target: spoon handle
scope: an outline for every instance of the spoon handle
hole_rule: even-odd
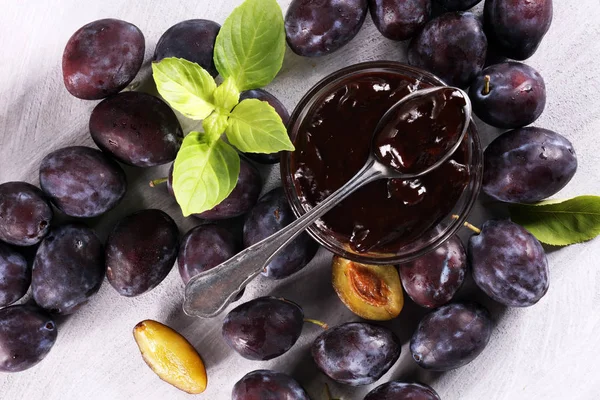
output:
[[[244,250],[218,266],[195,276],[186,284],[183,308],[187,315],[205,318],[211,318],[221,313],[243,288],[256,277],[283,248],[328,211],[360,187],[368,183],[381,178],[385,175],[385,169],[371,157],[362,169],[346,184],[299,218],[281,230]]]

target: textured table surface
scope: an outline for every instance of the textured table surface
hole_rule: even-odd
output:
[[[149,318],[165,322],[183,333],[202,354],[208,369],[208,390],[197,399],[228,400],[233,384],[250,370],[269,368],[286,372],[300,380],[314,400],[324,399],[323,383],[329,381],[315,369],[308,349],[320,328],[307,324],[299,341],[286,356],[264,363],[245,360],[228,349],[220,335],[222,317],[207,321],[186,317],[181,310],[183,285],[175,268],[156,290],[136,298],[122,298],[106,282],[92,301],[75,315],[60,320],[58,341],[45,360],[35,367],[19,374],[0,374],[0,400],[107,399],[184,399],[193,398],[160,381],[143,362],[130,332],[138,321]],[[389,324],[404,342],[402,358],[378,383],[398,378],[417,379],[434,386],[444,400],[520,400],[541,399],[600,400],[600,240],[550,252],[551,284],[549,292],[538,305],[528,309],[504,309],[467,287],[461,296],[475,296],[491,309],[496,327],[488,347],[478,359],[463,368],[443,374],[425,372],[417,368],[407,351],[408,341],[423,311],[409,302],[399,318]],[[243,0],[180,0],[158,1],[124,0],[47,0],[3,1],[0,16],[0,44],[3,52],[0,67],[0,181],[25,180],[38,185],[37,170],[41,158],[50,151],[66,145],[81,144],[94,146],[87,129],[88,116],[95,104],[71,97],[63,86],[60,66],[63,48],[70,35],[83,24],[101,18],[116,17],[138,25],[146,36],[146,62],[150,59],[157,39],[170,26],[184,19],[205,18],[222,23],[230,11]],[[598,76],[600,57],[600,4],[599,0],[555,1],[555,21],[536,55],[527,61],[544,75],[548,90],[548,106],[537,125],[558,131],[573,141],[581,163],[577,175],[558,197],[600,193],[600,80]],[[361,32],[348,46],[330,56],[308,60],[287,52],[283,70],[269,89],[291,109],[312,85],[334,70],[362,61],[382,59],[406,61],[406,43],[394,43],[379,36],[369,16]],[[341,304],[330,285],[330,254],[322,250],[311,264],[293,278],[274,283],[259,279],[244,294],[244,301],[265,294],[283,295],[304,305],[306,315],[335,324],[358,319]],[[146,170],[127,169],[130,186],[125,202],[100,221],[90,221],[104,238],[109,227],[121,217],[140,208],[157,207],[171,214],[185,233],[195,222],[183,219],[164,189],[150,189],[146,182],[167,172],[165,167]],[[346,400],[360,399],[373,387],[351,388],[332,384],[333,394]],[[491,211],[478,204],[472,216],[473,223],[481,223]],[[499,132],[480,124],[485,145]],[[277,183],[278,170],[265,171],[268,188]],[[148,66],[137,79],[147,88]],[[290,0],[280,0],[284,11]]]

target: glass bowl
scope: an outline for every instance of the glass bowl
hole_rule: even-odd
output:
[[[393,253],[365,252],[354,251],[348,244],[343,242],[321,224],[313,224],[307,231],[316,241],[333,253],[347,259],[360,263],[381,265],[405,263],[435,249],[446,241],[462,227],[480,191],[483,172],[483,154],[478,132],[472,121],[467,136],[469,180],[462,194],[449,214],[443,217],[439,223],[414,240],[403,246]],[[433,86],[445,86],[444,82],[429,72],[397,62],[387,61],[374,61],[353,65],[333,73],[316,84],[301,100],[292,114],[288,126],[290,137],[294,143],[299,134],[303,134],[301,129],[304,121],[319,105],[321,100],[335,88],[357,76],[372,72],[398,73]],[[281,176],[285,192],[294,213],[299,217],[307,211],[299,196],[298,189],[294,176],[292,158],[293,153],[283,152],[281,160]]]

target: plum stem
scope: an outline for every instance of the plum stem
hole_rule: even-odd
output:
[[[311,323],[319,326],[325,330],[326,330],[330,327],[326,323],[315,319],[309,319],[305,318],[304,321],[305,322]]]
[[[326,400],[340,400],[338,399],[334,399],[331,394],[331,392],[327,383],[325,383],[325,393],[327,397]]]
[[[482,92],[483,95],[488,95],[490,92],[490,85],[491,77],[488,75],[487,74],[484,78],[484,86]]]
[[[480,234],[482,230],[467,221],[465,222],[464,222],[463,226],[471,230],[477,234]],[[459,216],[457,215],[453,215],[452,218],[456,220],[460,219],[459,218]]]
[[[149,186],[153,188],[168,181],[168,178],[159,178],[161,179],[156,179],[149,182]]]

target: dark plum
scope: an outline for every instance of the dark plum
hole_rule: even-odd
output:
[[[439,4],[444,7],[448,11],[465,11],[473,7],[481,2],[483,0],[434,0]]]
[[[491,220],[484,224],[479,235],[472,236],[469,242],[469,261],[475,283],[489,296],[496,301],[509,307],[527,307],[536,304],[546,293],[549,287],[549,269],[546,255],[540,242],[524,228],[508,220]]]
[[[461,87],[467,87],[471,82],[482,70],[485,62],[487,50],[487,40],[480,22],[476,16],[469,12],[450,12],[442,15],[428,22],[420,33],[414,37],[409,46],[408,53],[409,64],[426,69],[437,75],[448,84]]]
[[[518,62],[506,62],[485,68],[472,84],[469,93],[475,114],[483,121],[498,128],[513,129],[531,124],[542,114],[546,103],[546,90],[543,78],[536,70],[529,66]]]
[[[347,44],[356,36],[363,24],[367,14],[368,8],[367,0],[322,0],[318,1],[310,0],[292,0],[285,17],[285,26],[287,42],[292,51],[301,56],[312,57],[321,56],[332,53]]]
[[[379,386],[368,393],[364,400],[441,400],[438,394],[432,388],[427,385],[416,383],[408,383],[396,381],[392,381]]]
[[[92,148],[80,146],[73,146],[60,149],[48,154],[41,163],[39,176],[41,188],[50,198],[55,206],[69,216],[87,218],[99,216],[117,205],[126,193],[127,183],[124,171],[117,163],[98,150]]]
[[[209,270],[234,256],[240,250],[234,234],[229,230],[224,227],[216,225],[210,224],[195,227],[191,230],[182,238],[177,259],[179,272],[185,285],[192,277],[202,272]]]
[[[422,29],[430,17],[432,5],[432,0],[369,0],[369,8],[374,24],[383,36],[389,39],[399,41],[409,39]]]
[[[337,382],[353,386],[368,385],[380,379],[399,358],[401,350],[401,343],[395,334],[387,328],[365,323],[347,323],[327,330],[315,339],[311,349],[312,356],[319,369],[330,378]]]
[[[219,204],[212,209],[199,214],[193,214],[195,217],[206,220],[215,220],[226,219],[241,216],[250,210],[256,203],[262,189],[262,181],[259,171],[250,163],[242,158],[240,164],[240,172],[236,186],[230,195]]]
[[[261,297],[242,304],[231,311],[225,318],[222,329],[222,334],[226,343],[243,357],[252,360],[269,360],[277,357],[285,353],[295,344],[301,333],[304,321],[304,315],[302,309],[296,304],[286,299],[271,297]]]
[[[62,314],[71,314],[87,303],[92,296],[98,292],[105,275],[104,250],[101,242],[91,228],[81,224],[71,224],[54,228],[42,242],[36,254],[32,270],[32,289],[34,299],[39,306],[53,313]]]
[[[256,99],[267,102],[268,104],[272,106],[281,118],[284,125],[287,125],[289,121],[290,115],[286,107],[274,96],[265,90],[259,89],[253,89],[241,93],[240,98],[240,102],[246,99]],[[262,164],[274,164],[280,161],[281,152],[276,153],[267,154],[257,153],[244,153],[249,159]]]
[[[19,372],[32,367],[41,361],[49,352],[57,339],[57,328],[55,322],[46,314],[33,307],[24,305],[16,305],[0,309],[0,372]]]
[[[77,30],[68,41],[63,54],[62,65],[64,83],[67,89],[72,95],[82,99],[92,100],[101,99],[121,91],[133,80],[140,69],[144,58],[145,48],[145,39],[139,28],[128,22],[116,19],[102,19],[90,23]]]
[[[288,225],[296,219],[292,211],[282,188],[277,188],[264,195],[246,217],[243,232],[245,247],[249,247],[274,234]],[[318,249],[318,245],[307,233],[303,233],[293,241],[268,264],[262,275],[274,279],[283,279],[299,271],[311,261]]]
[[[181,58],[197,64],[206,70],[214,77],[218,75],[213,58],[214,48],[216,39],[221,27],[218,23],[209,20],[199,19],[192,19],[177,23],[164,32],[157,43],[154,55],[154,60],[159,61],[165,58],[172,57]]]
[[[23,297],[28,291],[31,281],[31,271],[25,258],[19,253],[0,241],[0,307],[8,306]]]
[[[40,242],[44,236],[48,233],[53,216],[52,208],[44,193],[36,187],[28,183],[22,182],[8,182],[0,185],[0,240],[13,245],[22,246],[29,246],[34,245]]]
[[[570,141],[556,132],[540,128],[528,127],[507,132],[495,139],[486,149],[484,153],[484,166],[483,191],[496,200],[512,203],[531,203],[545,199],[555,194],[568,184],[575,174],[578,164],[575,151]]]
[[[436,249],[410,262],[400,265],[400,273],[402,284],[406,292],[416,304],[428,308],[436,308],[450,302],[463,283],[467,269],[467,255],[461,241],[458,237],[454,236]]]
[[[267,370],[256,370],[247,374],[234,385],[232,392],[232,400],[310,400],[306,393],[299,383],[289,376],[283,373]]]
[[[174,265],[178,249],[178,230],[177,226],[171,217],[162,211],[154,209],[150,209],[137,212],[124,218],[116,224],[108,238],[106,246],[106,273],[108,280],[118,293],[124,296],[131,297],[142,294],[154,288],[163,281]]]
[[[99,103],[94,109],[90,118],[89,127],[92,138],[99,148],[123,163],[139,167],[151,167],[173,161],[176,156],[183,138],[183,132],[175,114],[167,104],[158,98],[148,94],[139,92],[123,92],[110,97]]]
[[[485,0],[484,23],[486,32],[491,44],[498,52],[507,57],[517,60],[525,60],[532,56],[538,48],[543,38],[549,29],[553,18],[553,7],[552,0]]]
[[[419,366],[425,369],[440,371],[445,371],[461,367],[474,360],[484,349],[489,341],[492,330],[492,323],[488,311],[481,306],[473,303],[454,303],[439,308],[426,315],[420,322],[410,341],[410,349],[413,358]]]

